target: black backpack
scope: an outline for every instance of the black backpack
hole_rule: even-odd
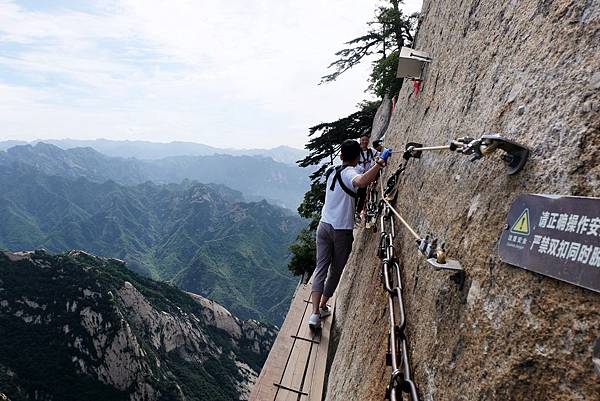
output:
[[[335,188],[336,182],[339,182],[340,186],[346,194],[355,199],[358,197],[358,194],[346,186],[341,178],[341,172],[346,168],[352,166],[348,165],[342,165],[338,166],[329,168],[326,174],[326,182],[331,174],[335,169],[335,175],[330,186],[329,190],[333,191]]]

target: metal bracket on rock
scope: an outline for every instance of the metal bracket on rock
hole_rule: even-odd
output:
[[[451,141],[448,145],[434,146],[424,146],[420,143],[410,142],[406,144],[403,157],[406,161],[412,158],[420,158],[423,151],[439,151],[448,150],[471,156],[471,162],[490,155],[499,149],[503,151],[502,159],[506,165],[508,175],[513,175],[522,170],[529,156],[529,149],[525,146],[497,134],[487,134],[478,139],[468,137],[461,137]]]
[[[419,250],[425,257],[428,263],[437,270],[448,270],[458,272],[463,272],[464,270],[461,264],[456,260],[447,258],[444,242],[438,247],[438,240],[430,235],[426,235],[425,237],[420,237],[416,232],[396,210],[390,204],[396,200],[383,197],[382,200],[387,207],[387,211],[393,213],[415,239],[417,247]],[[385,248],[383,237],[379,245],[378,252],[381,256]]]
[[[461,264],[456,260],[447,258],[444,242],[438,247],[438,240],[428,235],[423,238],[417,240],[417,247],[426,258],[427,262],[437,270],[442,270],[463,271]]]

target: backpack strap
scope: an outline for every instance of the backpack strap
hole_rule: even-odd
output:
[[[325,181],[327,181],[328,180],[330,175],[334,172],[336,168],[335,166],[331,166],[326,170],[325,177]]]
[[[340,186],[344,192],[348,195],[353,198],[357,198],[358,194],[346,186],[341,177],[341,172],[346,168],[351,166],[348,165],[343,165],[335,167],[335,175],[330,186],[329,190],[334,191],[336,182],[339,182]],[[327,179],[333,170],[334,169],[330,169],[327,174]]]

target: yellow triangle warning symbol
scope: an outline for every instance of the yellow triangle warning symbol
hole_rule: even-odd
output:
[[[529,235],[530,234],[529,223],[529,211],[527,207],[521,214],[520,216],[512,227],[511,232],[519,234]]]

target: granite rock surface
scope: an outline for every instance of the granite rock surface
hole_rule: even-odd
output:
[[[425,263],[407,232],[400,229],[395,242],[403,273],[407,331],[413,375],[422,401],[495,400],[567,401],[600,399],[600,379],[594,369],[591,350],[600,334],[600,294],[500,262],[496,246],[512,201],[522,192],[600,197],[600,3],[596,1],[545,0],[481,1],[424,1],[416,48],[432,53],[433,60],[425,71],[421,93],[414,95],[410,83],[404,85],[386,133],[386,145],[400,151],[408,141],[440,146],[459,136],[477,137],[487,133],[500,133],[531,148],[531,157],[522,173],[509,177],[497,154],[472,163],[469,158],[453,153],[424,153],[420,160],[412,160],[399,183],[399,197],[395,206],[421,235],[431,231],[447,244],[450,256],[461,261],[467,273],[463,288],[454,283],[447,272],[435,271]],[[379,234],[362,229],[355,235],[354,249],[338,292],[333,349],[326,401],[382,400],[391,373],[385,362],[388,329],[385,293],[381,287],[379,261],[375,253]],[[401,160],[397,154],[390,167],[395,168]]]

